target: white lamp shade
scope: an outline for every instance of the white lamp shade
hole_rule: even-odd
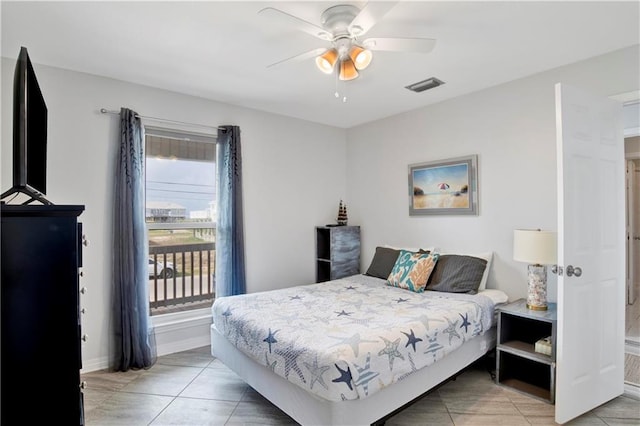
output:
[[[514,231],[513,256],[516,261],[526,262],[532,264],[549,265],[557,263],[557,240],[556,233],[552,231],[545,231],[529,229],[518,229]]]

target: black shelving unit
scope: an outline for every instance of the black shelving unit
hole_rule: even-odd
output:
[[[525,299],[520,299],[498,309],[498,338],[496,354],[496,383],[523,392],[549,403],[555,403],[555,381],[557,308],[555,303],[549,303],[546,312],[527,309]],[[535,352],[535,343],[539,340],[551,336],[551,355]]]
[[[327,226],[316,227],[316,282],[322,282],[337,279],[360,273],[360,226],[344,226],[326,227]]]

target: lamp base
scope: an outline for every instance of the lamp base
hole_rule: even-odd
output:
[[[526,307],[531,310],[543,311],[548,309],[547,302],[546,277],[547,277],[546,266],[542,265],[528,265],[528,291]]]

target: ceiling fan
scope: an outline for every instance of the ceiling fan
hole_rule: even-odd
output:
[[[273,7],[265,8],[257,12],[262,16],[272,19],[275,23],[302,31],[328,43],[329,47],[320,47],[268,65],[272,67],[290,61],[297,61],[315,58],[317,67],[326,74],[331,74],[336,68],[339,80],[351,80],[359,77],[359,72],[365,69],[370,63],[373,57],[373,51],[386,51],[428,53],[434,48],[436,40],[428,38],[403,38],[399,37],[385,38],[361,38],[399,2],[378,2],[370,1],[361,9],[356,6],[348,4],[341,4],[330,7],[323,11],[320,17],[321,21],[321,27],[305,20]]]

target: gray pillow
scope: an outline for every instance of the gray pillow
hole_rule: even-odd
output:
[[[476,294],[480,285],[484,271],[487,265],[487,260],[471,256],[457,255],[441,255],[438,260],[426,286],[426,290],[456,293],[463,293]]]
[[[378,246],[371,263],[365,275],[381,278],[386,280],[390,274],[393,268],[401,250],[387,247],[382,247]],[[416,253],[425,254],[429,254],[430,250],[419,249]]]
[[[371,263],[365,275],[386,279],[387,279],[393,268],[400,252],[399,250],[385,247],[377,247]]]

